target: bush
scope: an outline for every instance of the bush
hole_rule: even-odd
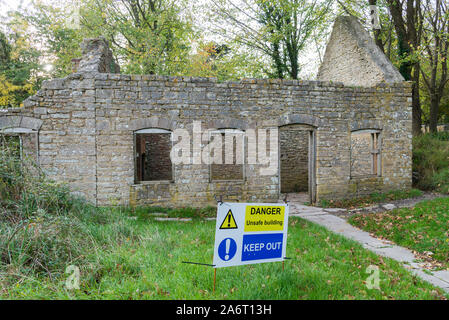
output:
[[[449,141],[449,132],[447,131],[442,131],[444,132],[431,133],[429,134],[431,137],[441,141]]]
[[[80,213],[90,208],[87,204],[71,195],[68,188],[48,180],[45,176],[30,159],[21,159],[14,141],[7,142],[3,139],[0,150],[0,271],[9,270],[14,270],[14,274],[31,273],[44,273],[51,274],[64,272],[66,266],[81,258],[83,254],[83,248],[89,245],[89,239],[86,228],[80,219],[84,216]]]
[[[418,188],[425,190],[433,190],[448,194],[449,186],[449,133],[443,132],[435,134],[426,134],[413,138],[413,171],[414,185]]]

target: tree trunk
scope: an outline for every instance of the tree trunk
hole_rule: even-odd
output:
[[[412,99],[412,132],[413,136],[417,136],[422,134],[422,129],[421,131],[422,123],[422,111],[420,103],[419,85],[420,75],[420,69],[418,63],[413,70],[413,76]]]
[[[437,132],[438,117],[439,101],[438,96],[434,93],[432,93],[430,97],[430,107],[429,126],[430,132],[435,133]]]
[[[397,37],[398,58],[402,59],[410,57],[418,46],[420,42],[420,38],[417,31],[418,21],[417,14],[420,9],[420,0],[406,0],[406,19],[404,22],[403,11],[403,5],[405,1],[401,2],[396,0],[388,0],[387,3],[391,14]],[[406,59],[400,63],[399,70],[406,81],[413,81],[414,83],[412,89],[412,129],[413,135],[420,134],[421,132],[421,115],[422,113],[419,98],[419,67],[417,63],[414,63],[407,59]]]

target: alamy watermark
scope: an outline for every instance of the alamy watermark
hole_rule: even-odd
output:
[[[370,10],[370,19],[371,25],[373,29],[381,29],[379,15],[379,9],[377,5],[371,5],[369,6]]]
[[[69,275],[67,279],[66,280],[65,285],[68,290],[76,290],[80,289],[80,268],[74,265],[70,265],[66,267],[65,273]]]
[[[369,265],[366,269],[365,273],[370,274],[366,280],[366,287],[371,290],[371,289],[375,289],[380,290],[380,271],[378,266],[374,265]]]
[[[65,26],[67,29],[71,29],[78,30],[81,28],[81,22],[80,5],[79,1],[73,0],[71,1],[70,1],[64,5],[65,11]]]
[[[279,155],[278,148],[279,131],[277,127],[253,129],[249,128],[244,131],[233,129],[212,129],[202,130],[202,126],[200,121],[194,121],[191,133],[189,130],[181,128],[173,130],[172,135],[173,146],[170,155],[172,163],[176,165],[183,164],[209,164],[259,165],[260,175],[276,175],[278,172]]]

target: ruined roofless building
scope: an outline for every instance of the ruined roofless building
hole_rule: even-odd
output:
[[[311,202],[327,199],[354,197],[378,191],[410,188],[412,183],[411,84],[405,81],[376,45],[357,20],[350,17],[339,17],[335,23],[318,76],[318,81],[254,79],[220,83],[215,78],[170,77],[151,75],[121,75],[104,38],[84,40],[82,56],[77,71],[65,78],[45,81],[40,91],[25,101],[23,108],[0,110],[0,129],[2,134],[20,137],[23,149],[33,157],[50,178],[68,184],[73,191],[96,205],[126,204],[133,205],[202,206],[215,203],[214,194],[227,201],[254,202],[277,202],[282,193],[306,192]],[[226,139],[230,136],[232,156],[226,163],[208,163],[201,157],[212,136]],[[172,147],[182,140],[178,132],[189,134],[184,154],[186,161],[179,163],[171,155]],[[261,161],[273,151],[273,156]]]

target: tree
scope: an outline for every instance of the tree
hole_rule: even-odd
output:
[[[262,73],[257,73],[257,70],[262,70],[262,62],[253,56],[230,44],[220,44],[220,45],[210,41],[206,42],[202,41],[199,45],[197,52],[190,57],[190,61],[184,73],[189,76],[214,77],[218,78],[219,81],[232,80],[237,80],[242,78],[255,77],[262,77]]]
[[[112,44],[113,50],[117,56],[124,64],[123,69],[125,73],[146,74],[181,74],[188,62],[191,41],[195,36],[188,14],[180,8],[187,3],[185,1],[165,0],[86,0],[86,9],[81,11],[81,23],[88,33],[98,36],[103,34]]]
[[[64,2],[57,6],[35,1],[32,9],[27,12],[20,12],[21,16],[37,30],[35,36],[41,40],[47,59],[53,61],[54,70],[52,77],[63,77],[72,72],[72,59],[81,56],[80,44],[84,38],[103,36],[110,42],[113,53],[121,66],[121,70],[125,73],[142,74],[156,74],[171,75],[182,74],[189,59],[191,40],[195,38],[195,33],[192,28],[189,15],[181,9],[187,0],[78,0],[78,7],[74,9],[70,2]],[[67,23],[75,20],[77,24]],[[78,19],[72,19],[75,14]]]
[[[399,62],[399,70],[406,81],[413,81],[412,92],[412,130],[414,135],[421,134],[422,113],[419,94],[419,81],[420,73],[419,60],[416,56],[416,51],[421,42],[422,28],[422,22],[420,18],[421,4],[421,0],[408,0],[404,1],[392,0],[386,0],[388,6],[390,11],[397,38],[397,46]]]
[[[422,14],[423,25],[424,29],[421,51],[421,55],[426,58],[420,65],[420,69],[424,84],[430,98],[429,125],[431,132],[437,132],[437,126],[439,114],[439,106],[446,86],[449,80],[448,73],[448,64],[447,64],[449,45],[449,15],[448,4],[440,0],[433,1],[429,0],[424,0]]]
[[[58,7],[48,4],[43,3],[37,0],[30,11],[24,11],[14,13],[21,18],[24,22],[33,26],[36,32],[33,32],[33,37],[40,42],[39,49],[42,55],[52,66],[51,76],[59,78],[64,77],[72,72],[72,59],[77,58],[81,56],[80,44],[83,38],[88,36],[84,30],[76,30],[68,26],[67,22],[71,13],[68,7]]]
[[[0,68],[4,68],[5,66],[9,64],[10,60],[11,50],[12,50],[11,46],[8,41],[4,33],[0,32]]]
[[[321,1],[317,0],[243,0],[238,4],[232,0],[212,0],[215,26],[215,32],[225,37],[231,36],[236,42],[246,46],[268,57],[271,62],[271,69],[264,70],[270,77],[283,78],[287,77],[297,79],[301,67],[299,62],[300,54],[304,49],[307,42],[311,39],[313,34],[325,29],[325,24],[331,11],[331,5],[332,1],[328,0]]]
[[[9,39],[4,33],[0,32],[0,106],[8,108],[19,107],[24,99],[35,93],[38,79],[37,76],[39,54],[34,50],[28,46],[27,39],[19,33],[11,32]]]

